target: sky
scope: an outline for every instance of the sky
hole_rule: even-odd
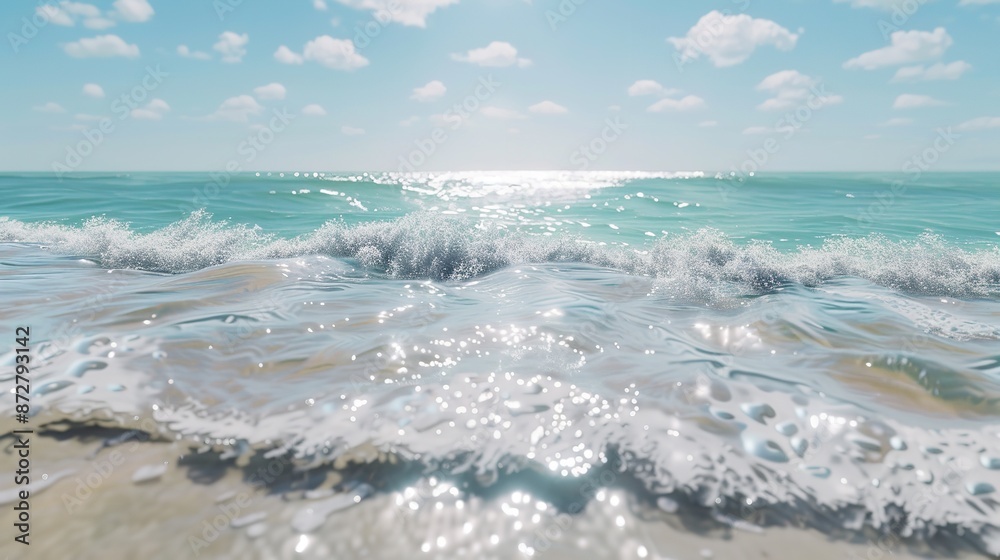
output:
[[[4,80],[0,93],[0,171],[86,171],[400,171],[564,169],[733,172],[798,171],[899,171],[915,165],[928,171],[1000,170],[1000,0],[721,0],[717,1],[609,0],[94,0],[90,2],[10,0],[0,3],[5,43],[0,49]]]

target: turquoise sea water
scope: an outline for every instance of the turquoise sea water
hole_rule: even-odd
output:
[[[302,473],[334,469],[343,476],[335,491],[359,491],[357,501],[447,479],[462,496],[488,497],[495,486],[536,493],[557,509],[577,481],[605,468],[636,505],[620,526],[630,527],[645,506],[727,527],[806,526],[855,543],[892,535],[908,547],[1000,553],[1000,174],[770,174],[744,178],[698,174],[507,172],[415,174],[287,172],[212,176],[194,173],[83,174],[62,179],[48,174],[0,175],[0,321],[4,333],[30,323],[37,350],[32,401],[34,422],[95,426],[150,417],[156,437],[183,442],[218,461],[269,453],[288,454]],[[495,526],[439,527],[441,538],[508,558],[541,548],[533,529],[512,525],[497,543]],[[269,527],[264,540],[278,550],[303,535],[324,535],[309,513]],[[366,470],[343,470],[343,460],[371,447],[391,457]],[[0,339],[0,364],[14,364],[13,338]],[[11,418],[15,400],[5,394],[2,415]],[[346,540],[330,549],[359,554]],[[384,464],[409,465],[404,474]]]
[[[130,223],[135,232],[149,232],[186,218],[194,210],[203,210],[219,221],[261,227],[264,232],[284,237],[308,234],[331,220],[342,220],[349,225],[397,218],[419,212],[459,216],[546,235],[572,235],[595,241],[641,246],[650,244],[646,233],[678,235],[712,227],[735,239],[767,241],[781,248],[818,244],[829,237],[883,234],[892,239],[913,239],[928,231],[961,245],[976,244],[986,248],[996,246],[1000,200],[996,193],[1000,176],[994,173],[936,173],[923,175],[822,173],[730,177],[699,174],[509,172],[408,175],[376,173],[330,174],[277,172],[260,174],[150,173],[126,174],[80,174],[60,179],[48,173],[0,176],[4,195],[3,216],[26,222],[51,222],[75,227],[96,216]]]

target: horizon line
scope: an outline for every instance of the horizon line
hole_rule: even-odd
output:
[[[191,169],[175,170],[153,169],[113,169],[61,172],[33,169],[0,169],[0,173],[17,173],[46,174],[64,176],[95,174],[160,173],[225,173],[231,175],[252,175],[265,173],[306,174],[320,173],[333,174],[358,174],[387,173],[407,175],[416,174],[455,173],[626,173],[696,175],[714,176],[718,174],[745,175],[749,174],[736,171],[617,169],[448,169],[419,171],[379,170],[375,169],[361,170],[325,170],[311,169],[306,171],[293,169],[240,170],[232,172],[222,169]],[[793,174],[867,173],[872,174],[913,174],[899,169],[889,170],[853,169],[831,170],[776,170],[758,171],[748,175]],[[952,173],[1000,173],[1000,167],[984,169],[940,169],[923,171],[921,175]]]

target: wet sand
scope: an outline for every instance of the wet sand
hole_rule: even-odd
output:
[[[106,432],[63,439],[37,436],[32,442],[32,472],[48,475],[47,487],[31,491],[31,548],[6,540],[0,544],[0,556],[7,558],[147,559],[206,558],[498,558],[640,558],[686,560],[712,558],[740,560],[809,558],[816,560],[855,558],[983,558],[967,548],[953,555],[904,542],[891,535],[883,538],[854,536],[852,541],[830,538],[815,530],[776,526],[760,528],[745,520],[728,519],[734,527],[687,514],[683,506],[669,514],[676,504],[661,503],[661,510],[635,502],[628,492],[595,486],[583,510],[573,516],[521,490],[506,491],[490,496],[467,495],[432,477],[397,490],[375,491],[363,483],[346,492],[333,490],[344,480],[341,471],[294,473],[294,466],[284,459],[271,459],[262,469],[222,467],[216,456],[204,461],[191,454],[187,442],[143,442],[130,438],[103,448]],[[1,489],[5,507],[12,507],[9,483]]]

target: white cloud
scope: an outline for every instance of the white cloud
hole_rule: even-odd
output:
[[[71,131],[85,131],[89,129],[89,127],[85,125],[79,123],[68,126],[50,126],[49,128],[50,130]]]
[[[344,135],[353,136],[360,135],[364,135],[365,131],[364,129],[351,126],[347,125],[341,126],[341,131]]]
[[[166,112],[170,111],[169,105],[161,99],[158,98],[151,100],[145,107],[133,109],[129,114],[133,119],[142,120],[161,120]]]
[[[412,116],[399,122],[399,125],[403,127],[407,127],[411,126],[415,124],[421,120],[419,116]]]
[[[447,90],[446,86],[441,81],[435,80],[423,86],[414,89],[410,98],[422,102],[426,102],[435,100],[443,96]]]
[[[716,127],[719,123],[715,120],[707,120],[702,122],[697,126],[701,127]]]
[[[99,17],[101,13],[99,7],[89,4],[64,0],[59,2],[59,6],[68,13],[72,15],[87,18],[94,18]]]
[[[680,90],[665,87],[653,80],[644,79],[636,81],[628,89],[628,95],[633,96],[655,96],[663,98],[646,108],[648,112],[683,111],[699,109],[705,107],[705,101],[698,96],[690,95],[677,99],[670,97],[680,94]]]
[[[569,112],[567,108],[548,100],[546,100],[528,107],[528,111],[533,113],[553,115],[558,114],[565,114]]]
[[[839,104],[843,102],[843,96],[828,94],[823,91],[819,80],[794,70],[784,70],[768,76],[757,86],[756,90],[769,92],[775,96],[756,106],[759,111],[773,111],[794,109],[810,103],[814,110],[824,106]]]
[[[282,84],[274,82],[254,89],[254,95],[260,100],[281,100],[285,98],[287,92],[286,88]]]
[[[45,104],[33,107],[33,110],[40,112],[47,113],[65,113],[66,111],[62,106],[54,102],[47,102]]]
[[[123,20],[131,22],[145,22],[152,18],[155,12],[147,0],[117,0],[113,3],[114,13]]]
[[[501,108],[494,106],[485,106],[479,111],[482,115],[488,118],[510,120],[521,119],[525,118],[524,116],[515,110]]]
[[[705,107],[705,101],[700,97],[693,95],[689,95],[680,99],[666,98],[660,100],[647,108],[647,112],[654,112],[677,111],[681,112],[686,111],[699,109]]]
[[[158,98],[154,98],[148,105],[147,103],[147,108],[157,111],[164,112],[171,110],[169,106],[164,100]]]
[[[116,25],[116,21],[103,17],[93,17],[84,19],[84,26],[90,29],[99,30],[107,29]]]
[[[89,4],[64,0],[57,3],[46,3],[36,8],[36,14],[55,25],[71,27],[75,25],[78,19],[82,18],[84,26],[91,29],[101,30],[116,25],[115,21],[101,16],[100,8]]]
[[[207,117],[211,120],[227,120],[237,122],[247,122],[250,116],[259,114],[264,108],[251,96],[245,94],[226,99],[215,112]]]
[[[962,123],[956,127],[959,130],[969,131],[982,130],[996,128],[1000,128],[1000,117],[980,117]]]
[[[909,118],[903,118],[892,118],[880,124],[880,126],[891,127],[901,126],[905,126],[909,125],[913,123],[913,119]]]
[[[763,126],[752,126],[754,127],[749,127],[743,130],[742,133],[744,135],[759,135],[771,133],[773,129]]]
[[[817,81],[810,77],[795,70],[783,70],[767,76],[757,87],[758,91],[780,91],[788,89],[801,88],[808,88],[816,85]]]
[[[322,106],[318,104],[310,104],[303,107],[301,112],[303,115],[310,116],[326,116],[327,114],[326,110]]]
[[[450,126],[456,118],[463,124],[469,120],[469,115],[460,113],[445,115],[447,114],[433,114],[428,116],[427,119],[433,126],[440,127]],[[416,117],[412,117],[400,123],[402,126],[408,126],[411,124],[404,124],[414,119]]]
[[[661,95],[659,96],[673,95],[680,92],[679,90],[666,88],[654,80],[644,80],[637,81],[628,88],[628,94],[632,96]]]
[[[897,97],[893,105],[893,109],[908,109],[926,107],[940,106],[947,105],[945,101],[938,100],[926,95],[908,94],[903,94]]]
[[[246,46],[249,41],[249,37],[246,33],[240,34],[230,31],[226,31],[219,35],[219,40],[213,45],[213,49],[220,53],[223,62],[230,63],[237,63],[241,62],[246,53]]]
[[[901,0],[834,0],[835,3],[844,3],[849,2],[853,8],[874,8],[888,11],[893,9],[897,5],[901,3]],[[927,0],[921,0],[921,3],[925,1]]]
[[[356,52],[354,44],[350,39],[335,39],[327,35],[322,35],[307,43],[304,49],[302,59],[311,60],[331,69],[349,71],[369,65],[369,60]],[[278,59],[278,52],[274,56]]]
[[[325,11],[329,8],[328,7],[325,0],[313,0],[313,6],[316,10],[321,11]]]
[[[481,48],[471,49],[465,54],[451,54],[453,60],[470,63],[485,67],[505,67],[516,65],[519,67],[526,67],[531,65],[531,60],[524,58],[519,58],[517,49],[508,42],[494,41],[485,47]]]
[[[194,51],[190,50],[188,46],[182,44],[177,47],[177,53],[182,57],[195,59],[202,60],[207,60],[212,57],[207,53],[199,51]]]
[[[357,9],[372,11],[377,21],[390,21],[409,26],[425,27],[427,17],[436,10],[459,2],[459,0],[337,0],[342,4]]]
[[[64,51],[70,56],[76,58],[107,57],[119,56],[129,58],[136,58],[141,54],[137,45],[127,43],[119,36],[111,34],[82,39],[63,45]]]
[[[281,45],[274,54],[274,58],[280,62],[280,63],[294,65],[299,65],[303,64],[303,60],[302,56],[292,51],[286,45]]]
[[[42,19],[58,26],[74,26],[76,21],[65,11],[56,5],[48,4],[44,4],[37,7],[35,11]]]
[[[902,67],[896,73],[892,80],[893,82],[906,81],[924,81],[947,80],[958,80],[964,73],[972,68],[971,64],[964,61],[956,61],[948,64],[941,63],[937,63],[927,67],[922,65]]]
[[[92,83],[88,83],[83,86],[82,93],[85,95],[95,98],[101,98],[105,97],[105,93],[103,89],[100,85]]]
[[[756,19],[745,14],[729,15],[713,10],[701,18],[687,33],[685,37],[673,37],[666,39],[677,49],[681,63],[697,59],[702,55],[707,56],[716,67],[734,66],[743,62],[760,46],[771,45],[780,50],[788,51],[794,48],[800,35],[792,32],[773,21],[761,18]]]
[[[940,58],[953,43],[952,38],[943,27],[938,27],[932,32],[914,30],[910,31],[896,31],[891,34],[891,44],[885,47],[864,53],[844,63],[843,67],[847,69],[860,69],[871,70],[888,66],[907,64]]]

